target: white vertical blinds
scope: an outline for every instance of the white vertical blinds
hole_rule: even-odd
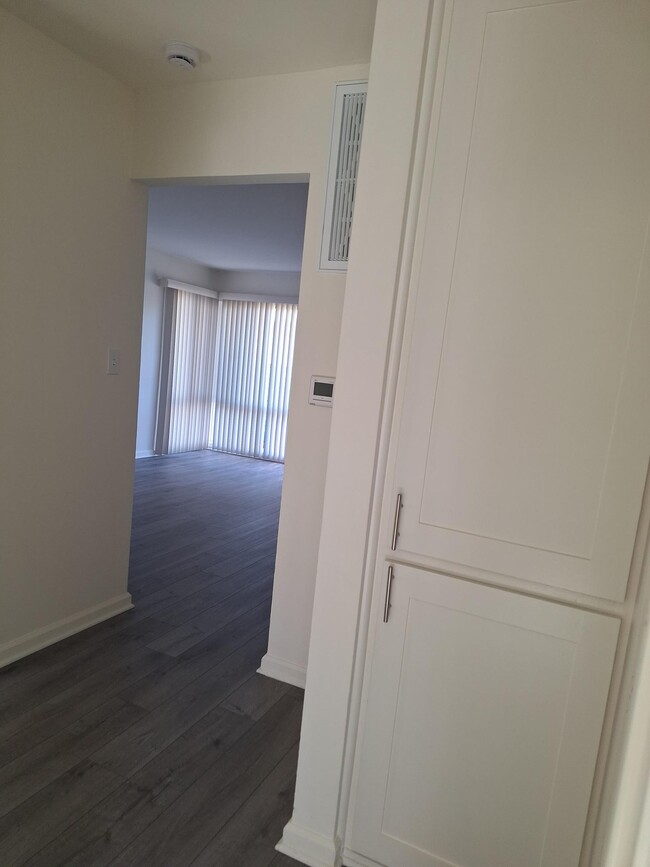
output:
[[[216,341],[218,329],[219,305],[218,299],[174,289],[172,299],[173,308],[171,332],[168,416],[166,453],[170,454],[206,448],[209,442],[209,424],[214,395]]]
[[[217,377],[210,446],[218,450],[283,462],[297,309],[294,304],[228,300],[221,302],[217,359]]]
[[[157,451],[168,454],[207,448],[276,461],[284,461],[287,416],[297,313],[297,304],[244,300],[221,300],[194,292],[168,288],[166,299],[166,319],[157,442]]]

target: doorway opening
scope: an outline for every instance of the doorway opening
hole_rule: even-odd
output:
[[[266,649],[280,505],[287,418],[308,188],[304,178],[286,183],[177,184],[150,188],[134,500],[129,588],[139,613],[151,623],[150,647],[182,663],[206,654],[206,664],[216,664],[211,654],[241,650],[248,659],[241,672],[242,684],[252,677]],[[267,684],[254,692],[272,696],[282,688]]]

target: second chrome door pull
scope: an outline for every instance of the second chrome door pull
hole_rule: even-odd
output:
[[[402,506],[402,494],[398,492],[397,496],[392,535],[391,544],[391,550],[395,550],[397,545],[397,541],[399,534],[399,529],[400,513]]]
[[[384,623],[388,622],[390,605],[391,590],[394,574],[393,567],[391,564],[388,569],[384,606],[383,621]]]

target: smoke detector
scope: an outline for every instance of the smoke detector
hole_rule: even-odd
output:
[[[166,58],[169,64],[183,69],[190,70],[198,67],[200,60],[200,52],[196,47],[181,41],[172,40],[167,42],[163,47]]]

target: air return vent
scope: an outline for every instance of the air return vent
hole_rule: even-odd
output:
[[[320,268],[326,270],[345,270],[347,266],[361,141],[368,82],[337,84],[330,149],[330,155],[321,254]]]

